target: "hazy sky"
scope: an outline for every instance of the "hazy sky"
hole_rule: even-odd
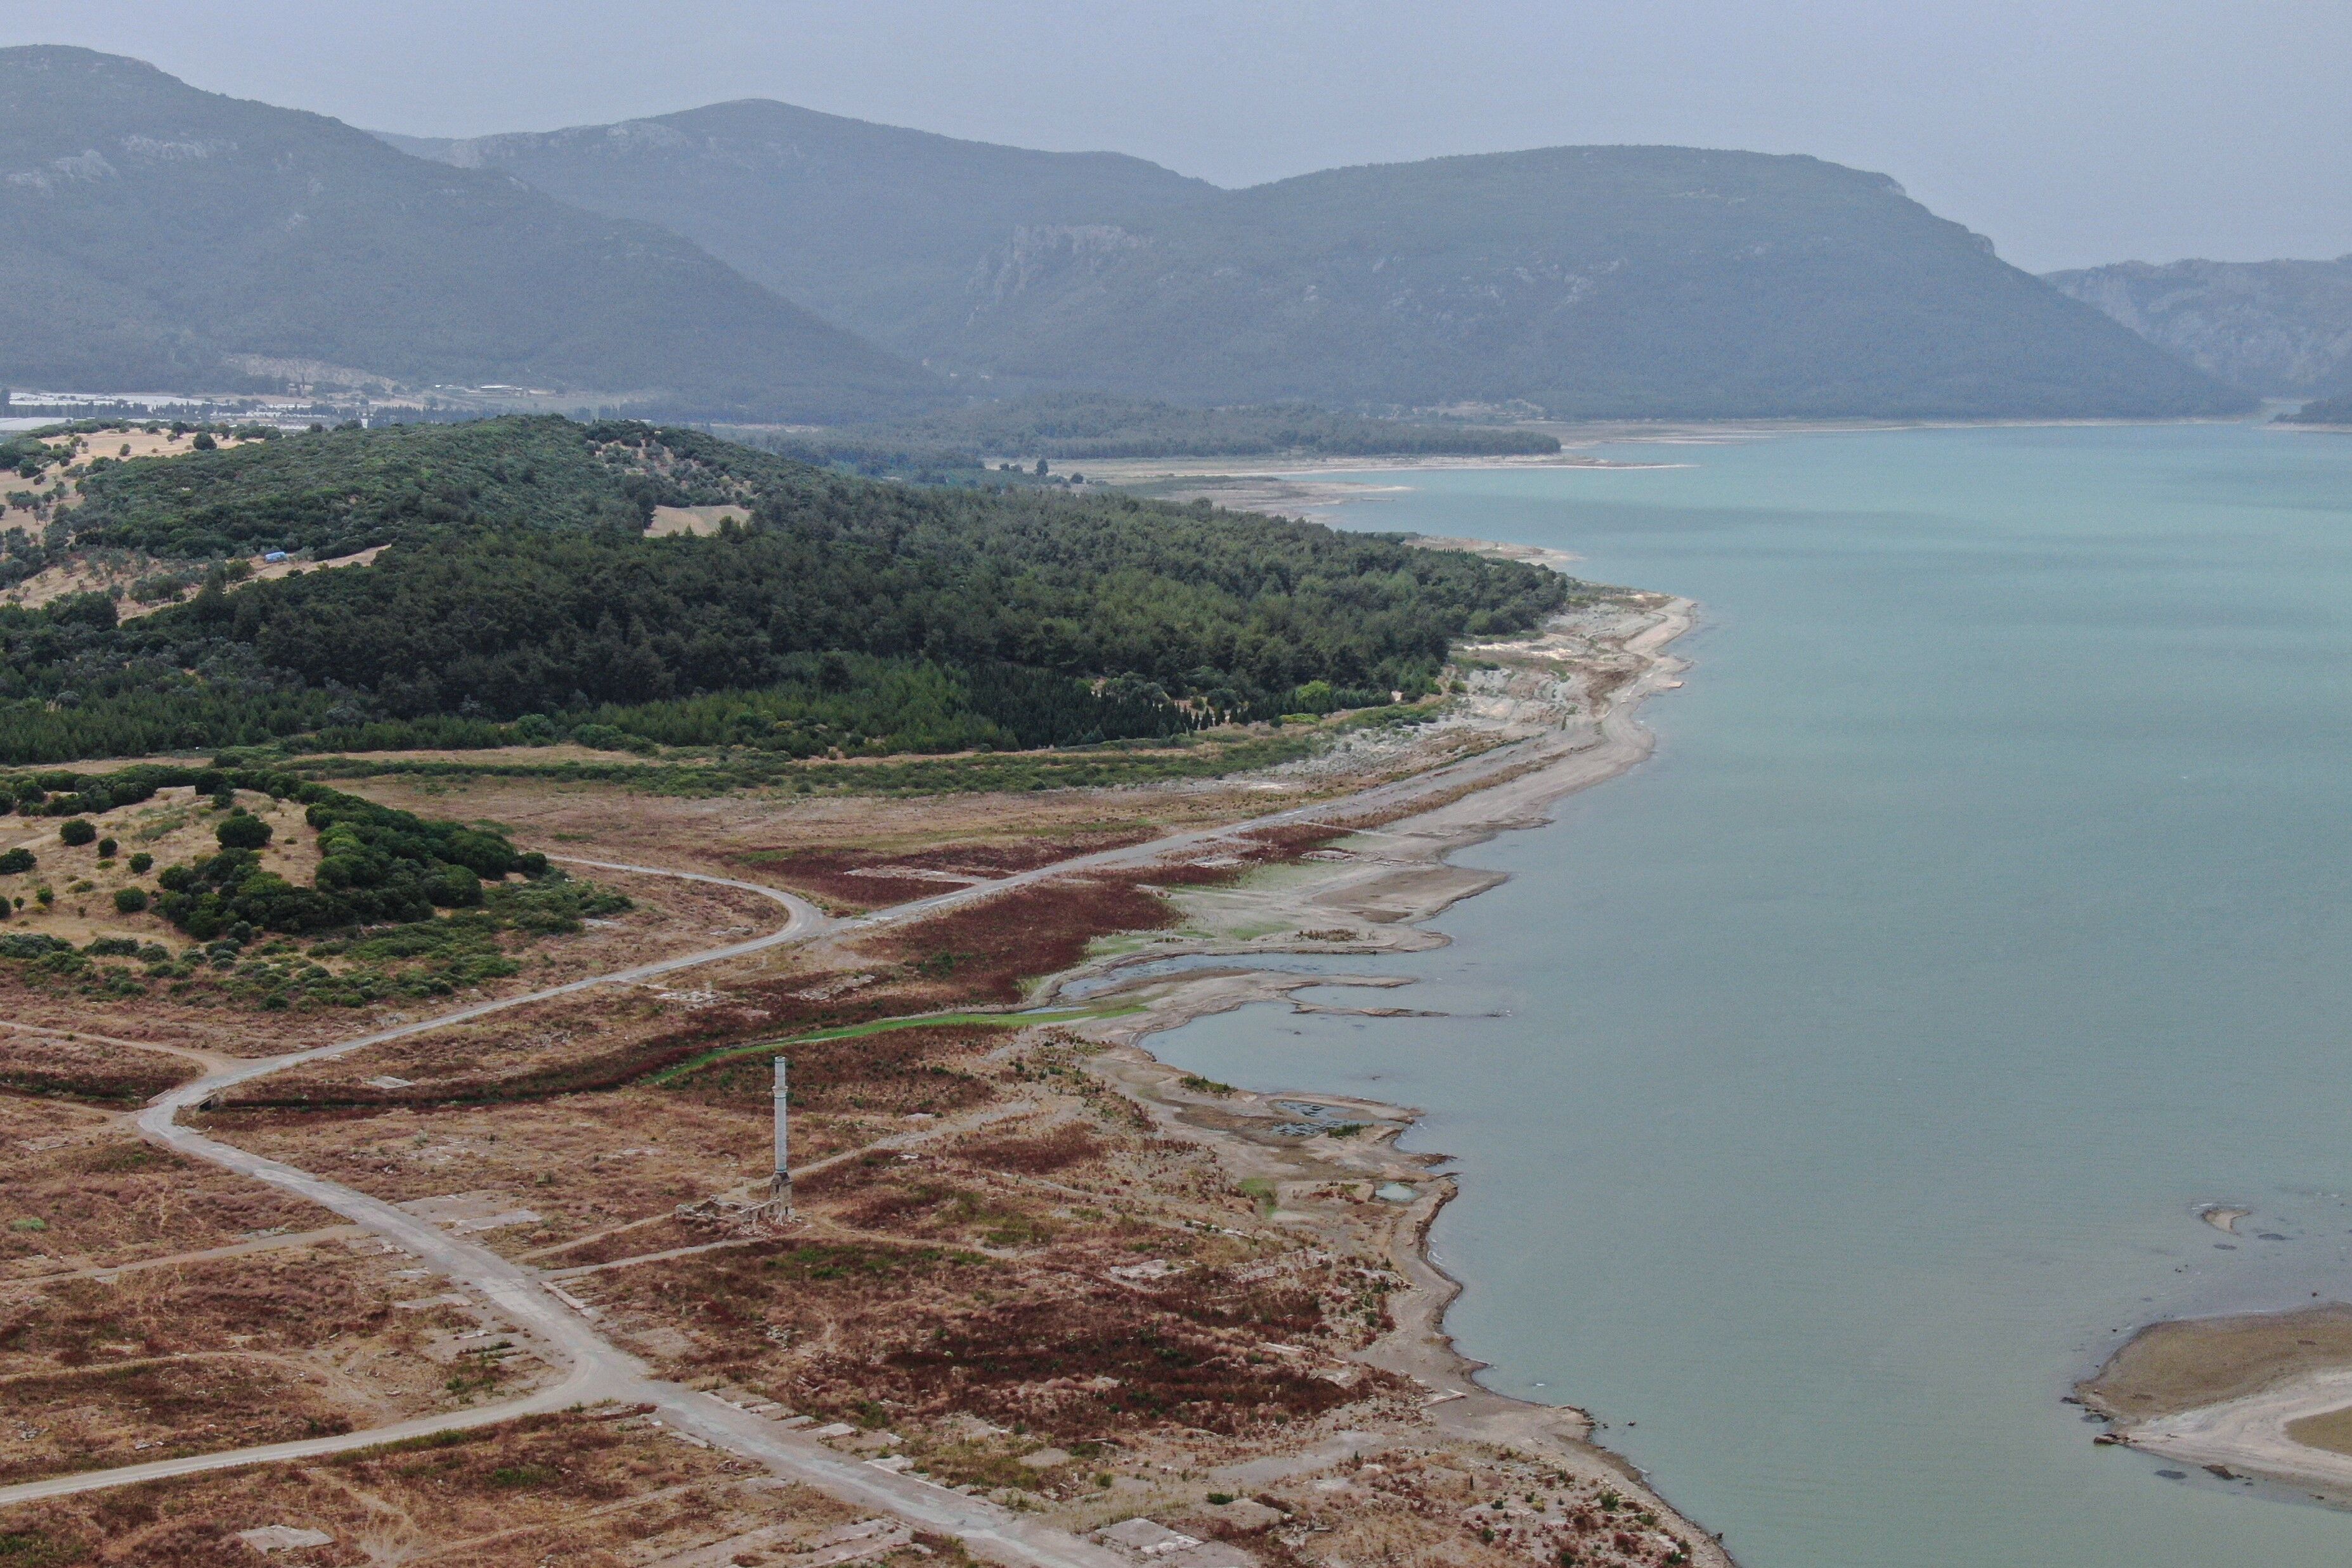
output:
[[[0,0],[0,43],[72,42],[140,56],[203,88],[317,110],[364,126],[450,136],[596,122],[754,96],[950,134],[1050,149],[1126,151],[1228,185],[1341,164],[1563,143],[1663,142],[1810,153],[1891,174],[1930,207],[1994,237],[2003,256],[2035,270],[2126,258],[2334,256],[2352,250],[2352,0],[1375,0],[1360,5],[1209,0],[1081,4],[1069,0]]]

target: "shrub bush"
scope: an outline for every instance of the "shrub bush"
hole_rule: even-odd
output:
[[[470,907],[478,905],[484,901],[481,881],[472,871],[462,865],[445,864],[429,875],[425,883],[426,894],[432,904],[439,907]]]
[[[79,846],[94,842],[98,836],[96,828],[85,820],[76,818],[66,821],[60,827],[58,836],[62,842],[69,846]]]
[[[127,886],[117,890],[113,896],[113,903],[118,912],[127,915],[144,912],[149,907],[150,898],[146,891],[135,886]]]
[[[269,842],[273,835],[272,828],[261,819],[242,813],[232,815],[215,828],[215,838],[225,850],[257,850]]]
[[[27,872],[35,869],[37,862],[31,851],[19,847],[0,853],[0,874],[11,874]]]

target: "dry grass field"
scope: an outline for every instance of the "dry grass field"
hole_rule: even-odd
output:
[[[311,1247],[7,1286],[0,1318],[0,1427],[12,1436],[0,1448],[0,1482],[355,1430],[531,1389],[552,1372],[488,1309],[457,1301],[369,1238],[341,1238]]]
[[[18,1282],[72,1272],[117,1268],[153,1258],[237,1244],[263,1233],[311,1230],[341,1224],[334,1215],[270,1188],[146,1144],[121,1117],[53,1099],[0,1093],[0,1292]]]
[[[642,1568],[652,1563],[828,1563],[879,1555],[908,1542],[909,1531],[804,1488],[780,1483],[741,1461],[683,1444],[628,1408],[538,1417],[303,1464],[264,1467],[16,1508],[0,1519],[0,1560],[33,1565],[83,1563],[144,1568],[207,1568],[265,1558],[240,1536],[274,1528],[327,1539],[318,1545],[273,1547],[267,1561],[317,1568],[418,1563],[482,1568]]]

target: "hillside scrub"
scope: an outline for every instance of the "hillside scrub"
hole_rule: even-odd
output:
[[[302,887],[261,867],[257,852],[268,839],[268,826],[248,814],[230,814],[216,829],[220,852],[162,870],[154,910],[200,942],[226,936],[240,942],[256,931],[306,933],[433,919],[437,909],[474,909],[485,904],[485,885],[516,873],[531,880],[551,874],[544,855],[518,852],[503,832],[417,817],[288,775],[258,771],[148,765],[97,776],[51,771],[7,781],[10,798],[21,812],[48,814],[98,813],[152,799],[159,789],[187,787],[205,796],[246,789],[303,802],[321,855],[313,886]],[[517,925],[578,917],[535,909],[518,913]]]

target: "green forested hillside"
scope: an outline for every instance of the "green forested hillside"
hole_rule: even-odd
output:
[[[640,532],[656,504],[691,505],[747,499],[761,478],[776,479],[789,470],[777,459],[690,431],[667,430],[649,447],[645,425],[616,422],[587,426],[556,416],[513,416],[477,422],[334,429],[167,458],[95,463],[83,480],[83,502],[62,517],[73,549],[123,547],[184,560],[280,549],[329,558],[453,524],[490,528],[614,528]]]
[[[1141,164],[992,149],[761,104],[731,104],[653,120],[423,148],[480,168],[503,169],[592,210],[657,221],[877,341],[998,390],[1091,389],[1206,404],[1307,400],[1345,408],[1526,401],[1560,416],[1978,415],[2169,415],[2239,409],[2249,400],[1993,256],[1990,243],[1913,203],[1887,178],[1811,159],[1664,147],[1563,148],[1335,170],[1241,191],[1217,191]]]
[[[671,231],[583,213],[494,172],[458,170],[409,157],[332,119],[202,92],[140,62],[70,47],[0,49],[0,384],[107,391],[211,390],[268,384],[295,370],[306,380],[380,378],[406,384],[511,384],[707,413],[836,420],[908,412],[937,397],[933,379],[773,295]]]
[[[97,593],[0,612],[0,760],[36,761],[299,737],[337,745],[494,744],[507,720],[593,739],[748,744],[804,756],[833,749],[1030,745],[1180,731],[1213,717],[1282,713],[1310,682],[1374,703],[1394,688],[1425,690],[1454,636],[1525,629],[1564,601],[1568,581],[1547,571],[1309,525],[1111,496],[913,487],[828,473],[684,431],[512,418],[476,425],[323,432],[230,451],[119,465],[59,526],[63,548],[207,546],[222,538],[331,555],[358,540],[390,539],[375,564],[237,585],[220,570],[193,600],[127,622]],[[751,522],[706,537],[644,537],[642,507],[715,497],[748,504]],[[271,519],[266,538],[237,531],[247,516]]]

